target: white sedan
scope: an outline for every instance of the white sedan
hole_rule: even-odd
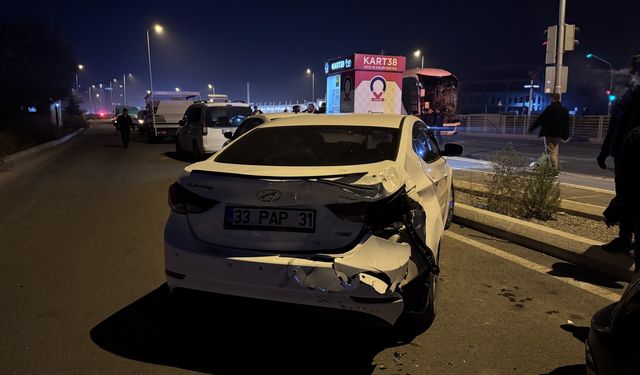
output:
[[[435,317],[435,296],[440,244],[453,213],[452,170],[443,156],[461,155],[463,146],[448,143],[440,150],[433,135],[419,118],[413,116],[373,114],[369,115],[294,116],[267,123],[245,134],[208,159],[188,166],[169,190],[169,202],[172,211],[165,228],[165,270],[168,284],[174,295],[184,289],[359,312],[393,325],[403,313],[428,323]]]

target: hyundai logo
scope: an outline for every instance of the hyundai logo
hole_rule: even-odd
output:
[[[278,201],[281,197],[281,192],[277,190],[271,189],[266,189],[264,190],[258,191],[256,194],[258,200],[265,202],[273,202]]]

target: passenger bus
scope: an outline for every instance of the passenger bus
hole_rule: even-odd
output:
[[[458,116],[458,80],[456,76],[446,70],[433,68],[416,68],[407,70],[403,73],[402,94],[403,112],[406,114],[412,114],[424,118],[429,108],[434,110],[438,109],[442,114],[442,124],[435,124],[429,127],[435,130],[442,136],[448,135],[452,135],[456,133],[456,127],[460,125],[460,120]]]

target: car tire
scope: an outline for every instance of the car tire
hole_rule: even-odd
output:
[[[180,143],[178,139],[176,137],[175,143],[175,147],[176,153],[178,156],[182,156],[184,152],[184,151],[180,145]]]
[[[445,223],[444,229],[447,230],[451,225],[452,224],[455,205],[455,192],[454,187],[452,184],[451,189],[450,200],[448,206],[448,210],[447,219]]]
[[[192,148],[193,146],[193,160],[196,162],[202,160],[202,155],[200,150],[195,140],[193,142]]]

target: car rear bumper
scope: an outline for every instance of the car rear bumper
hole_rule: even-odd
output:
[[[410,252],[410,247],[373,237],[339,258],[323,258],[319,260],[290,256],[250,252],[243,250],[219,249],[193,238],[185,215],[171,214],[165,230],[165,263],[167,282],[170,288],[180,288],[236,296],[359,312],[374,316],[390,324],[394,324],[404,310],[404,302],[398,291],[399,284],[407,275]],[[386,267],[385,273],[375,268],[373,258],[369,268],[366,264],[365,252],[376,252],[372,248],[386,246],[390,257],[397,257],[397,267]]]

